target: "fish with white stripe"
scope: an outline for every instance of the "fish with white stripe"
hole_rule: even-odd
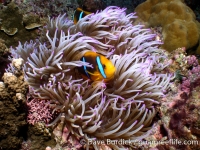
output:
[[[107,82],[112,79],[113,79],[115,72],[115,67],[110,60],[109,60],[104,56],[92,51],[87,51],[81,59],[81,61],[90,63],[93,67],[93,68],[85,66],[79,67],[78,69],[84,79],[89,79],[93,81],[103,81]]]

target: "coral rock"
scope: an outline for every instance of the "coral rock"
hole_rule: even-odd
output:
[[[24,24],[26,29],[30,30],[31,29],[37,28],[42,26],[44,24],[42,24],[39,16],[34,14],[26,14],[24,15],[23,16],[23,24]]]
[[[18,31],[18,29],[16,28],[7,28],[1,27],[1,31],[2,29],[6,34],[11,35],[15,35]]]
[[[17,82],[17,77],[12,73],[4,73],[3,79],[5,84],[12,85],[16,84]]]
[[[15,3],[14,1],[5,6],[3,6],[3,9],[0,9],[1,25],[0,37],[5,40],[5,43],[7,47],[13,46],[18,44],[18,41],[24,41],[32,39],[35,39],[38,34],[34,30],[28,31],[25,28],[23,24],[23,13]]]
[[[22,68],[23,62],[24,62],[22,58],[18,58],[20,59],[13,59],[12,64],[13,66],[19,70]]]

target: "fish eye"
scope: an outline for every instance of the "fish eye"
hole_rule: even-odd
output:
[[[106,67],[104,63],[103,66],[104,70]]]

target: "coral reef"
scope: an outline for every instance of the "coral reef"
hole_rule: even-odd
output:
[[[38,26],[43,26],[45,21],[41,19],[40,20],[38,16],[28,14],[24,15],[23,10],[20,10],[18,6],[13,2],[7,1],[3,1],[1,2],[5,5],[0,6],[0,38],[0,61],[1,65],[0,74],[0,80],[2,77],[6,67],[10,62],[8,59],[9,55],[10,55],[9,51],[9,47],[12,46],[17,46],[19,41],[24,42],[31,39],[35,39],[39,34]],[[31,22],[30,20],[31,17]]]
[[[52,146],[56,145],[56,144],[52,135],[52,129],[48,128],[44,123],[37,123],[33,126],[29,126],[28,130],[28,134],[27,137],[28,135],[30,142],[31,140],[31,145],[30,149],[32,150],[36,149],[40,150],[44,150],[46,146]]]
[[[97,10],[101,10],[105,8],[105,3],[101,0],[79,0],[77,1],[79,5],[80,6],[85,10],[92,12],[96,12]]]
[[[55,147],[50,150],[56,150],[60,149],[67,150],[75,148],[73,149],[79,149],[83,148],[83,143],[81,144],[77,138],[71,134],[70,133],[70,132],[66,126],[63,127],[63,123],[65,122],[60,122],[54,129],[53,133],[55,137],[56,143],[57,143]]]
[[[2,0],[0,6],[0,54],[1,65],[0,78],[3,77],[0,83],[0,149],[11,150],[34,150],[83,149],[118,149],[122,148],[151,150],[172,149],[189,149],[200,150],[199,143],[200,127],[199,118],[200,66],[195,55],[187,56],[186,50],[194,49],[200,55],[199,35],[200,31],[200,24],[196,22],[194,13],[188,7],[184,5],[183,0],[147,0],[121,1],[99,0],[78,0],[78,4],[73,0],[42,1],[36,0],[16,1]],[[83,80],[76,68],[84,65],[90,67],[92,66],[79,60],[86,52],[91,50],[100,53],[112,61],[117,70],[114,79],[108,83],[100,82],[91,82]],[[125,6],[127,10],[114,7],[108,7],[104,11],[86,16],[75,25],[71,21],[74,10],[78,5],[86,10],[94,12],[110,5]],[[148,143],[139,144],[135,141],[134,146],[130,144],[108,144],[105,139],[115,140],[124,139],[140,140],[145,139]],[[198,21],[199,7],[196,0],[185,0],[186,5],[195,8]],[[4,73],[5,66],[10,63],[8,59],[9,51],[8,47],[17,45],[21,41],[18,47],[12,50],[13,60]],[[126,15],[124,11],[131,12],[140,2],[145,2],[136,8],[138,18],[133,14]],[[174,139],[180,141],[195,142],[192,144],[186,144],[168,143]],[[40,31],[38,27],[42,28],[48,15],[56,18],[50,18],[46,26]],[[168,72],[175,72],[173,83],[169,83],[172,77]],[[39,40],[23,43],[40,35]],[[144,29],[144,25],[138,25],[138,22],[146,24],[151,29]],[[161,141],[165,144],[157,144],[151,141]],[[171,51],[171,53],[161,50],[160,46],[165,49]],[[104,141],[104,144],[97,144],[98,140]],[[67,15],[58,15],[62,12]],[[88,145],[89,141],[94,143]]]
[[[5,55],[9,52],[9,50],[5,44],[5,41],[2,39],[0,39],[0,49],[1,47],[0,52],[0,57],[4,56]]]
[[[0,72],[0,79],[1,79],[4,73],[5,69],[10,62],[7,58],[8,58],[9,52],[9,50],[5,44],[5,41],[1,39],[0,40],[0,61],[1,65]]]
[[[1,119],[0,123],[1,129],[0,142],[0,146],[2,150],[20,150],[18,149],[25,150],[43,150],[48,145],[55,145],[55,143],[51,137],[51,132],[44,124],[40,123],[36,123],[34,127],[27,124],[27,105],[26,94],[28,89],[28,85],[24,80],[24,75],[22,71],[23,60],[19,58],[20,59],[13,59],[12,62],[6,70],[6,74],[5,72],[2,79],[3,81],[0,82],[0,106],[1,104],[0,115]]]
[[[143,3],[139,5],[138,6],[135,10],[137,12],[138,18],[137,22],[142,22],[146,24],[147,27],[152,27],[161,26],[162,28],[162,32],[164,44],[162,46],[165,50],[171,51],[176,49],[180,47],[186,47],[187,50],[194,49],[198,51],[196,52],[200,54],[199,49],[197,50],[197,47],[199,43],[199,40],[200,30],[198,21],[196,21],[195,15],[191,9],[187,6],[180,0],[165,0],[161,1],[155,0],[148,0]]]
[[[37,15],[32,13],[28,13],[30,14],[24,14],[23,16],[23,20],[22,18],[23,22],[23,23],[25,27],[25,29],[29,30],[37,28],[43,26],[43,24],[41,22],[40,16]]]
[[[20,8],[26,12],[27,14],[31,13],[32,14],[36,14],[36,15],[41,17],[45,17],[45,18],[49,16],[53,17],[57,17],[60,13],[67,13],[69,18],[72,19],[72,16],[74,11],[78,6],[76,0],[56,0],[51,1],[47,0],[43,0],[42,2],[39,0],[28,0],[21,2],[22,1],[16,2],[15,2],[19,7]]]
[[[159,116],[160,120],[157,123],[154,129],[154,133],[149,139],[156,141],[163,141],[163,144],[151,145],[146,149],[150,147],[156,149],[192,149],[196,150],[200,149],[199,128],[200,130],[199,121],[199,114],[198,110],[200,109],[199,100],[200,85],[199,80],[199,72],[193,71],[200,67],[197,58],[194,56],[187,56],[186,53],[185,48],[178,48],[168,55],[171,60],[171,64],[168,68],[174,70],[179,70],[176,76],[175,80],[170,86],[170,91],[166,95],[166,96],[162,98],[161,102],[161,106],[158,107]]]
[[[24,81],[24,77],[22,74],[22,69],[20,77],[12,73],[4,73],[3,77],[3,81],[0,82],[0,119],[1,117],[0,126],[0,145],[1,149],[6,150],[16,150],[20,149],[21,145],[22,142],[26,135],[26,128],[27,124],[26,121],[25,104],[26,98],[25,100],[25,95],[27,87],[26,81],[25,83]]]
[[[152,34],[151,29],[144,29],[142,25],[132,25],[133,21],[136,16],[133,14],[126,15],[125,10],[113,6],[95,14],[91,14],[83,18],[74,26],[64,15],[54,19],[50,19],[49,23],[44,30],[46,33],[46,40],[45,44],[31,41],[27,42],[23,45],[20,43],[16,49],[12,49],[12,56],[15,58],[22,58],[24,61],[24,71],[26,80],[30,87],[32,96],[37,99],[49,101],[49,106],[59,113],[56,119],[47,126],[55,126],[61,122],[63,125],[62,130],[66,127],[70,132],[78,141],[82,139],[86,142],[84,146],[88,149],[91,145],[96,149],[105,148],[106,144],[88,144],[89,140],[93,141],[110,139],[114,140],[121,139],[140,140],[146,137],[151,133],[152,121],[155,115],[155,105],[159,103],[159,99],[164,95],[169,85],[172,75],[168,74],[165,69],[168,63],[164,61],[167,58],[163,50],[159,49],[158,46],[163,43],[156,39],[156,34]],[[93,67],[89,64],[79,60],[89,50],[97,52],[105,56],[111,60],[116,68],[116,72],[113,80],[106,84],[102,81],[98,82],[90,82],[87,80],[83,81],[82,77],[76,71],[77,66],[82,66]],[[128,146],[118,144],[116,145],[107,143],[107,147],[118,149]]]
[[[24,140],[21,144],[21,149],[19,150],[44,150],[47,146],[51,146],[56,145],[55,141],[54,140],[51,133],[53,131],[49,128],[47,128],[45,124],[41,123],[36,123],[34,126],[30,125],[28,125],[26,133],[27,134],[25,139]]]
[[[13,2],[11,2],[6,6],[2,7],[4,8],[0,10],[0,30],[0,37],[5,41],[5,45],[8,47],[12,46],[16,46],[18,45],[18,41],[24,42],[31,39],[35,39],[38,35],[38,33],[36,29],[34,30],[28,30],[24,27],[23,20],[23,15],[22,11],[20,11],[17,5]],[[33,17],[32,19],[34,20]]]
[[[112,1],[114,0],[77,0],[77,2],[79,5],[79,7],[83,8],[85,10],[92,12],[96,12],[98,10],[102,10],[109,6],[117,6],[125,8],[127,8],[126,11],[127,14],[132,13],[134,9],[135,8],[140,4],[146,0],[133,0],[135,1],[130,0],[122,1],[118,0]]]
[[[105,6],[117,6],[127,8],[126,12],[128,13],[132,13],[133,11],[136,7],[137,6],[145,1],[146,0],[133,0],[135,1],[131,0],[125,0],[127,1],[114,0],[116,1],[110,0],[101,0],[104,5],[105,3]],[[83,1],[85,0],[81,0],[79,1]],[[94,1],[96,0],[92,0]],[[91,5],[90,7],[92,7]]]

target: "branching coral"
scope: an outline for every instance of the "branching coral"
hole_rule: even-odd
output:
[[[28,108],[28,112],[27,121],[28,123],[33,125],[38,122],[42,122],[47,124],[53,119],[55,115],[48,104],[49,103],[45,100],[32,99],[31,101],[27,103]]]
[[[163,96],[163,92],[168,88],[171,76],[162,71],[168,64],[161,63],[166,57],[162,51],[158,47],[161,43],[158,41],[154,41],[156,35],[151,33],[150,29],[143,29],[141,25],[132,26],[133,20],[136,16],[133,14],[126,15],[125,10],[117,7],[109,7],[98,13],[89,15],[80,20],[76,25],[69,26],[70,22],[66,20],[65,16],[60,16],[54,20],[50,20],[50,24],[45,28],[47,41],[46,44],[36,44],[32,41],[23,45],[20,44],[12,53],[14,57],[22,57],[25,62],[24,67],[25,77],[31,88],[32,94],[35,98],[49,100],[50,106],[56,111],[60,113],[58,116],[49,126],[54,125],[61,120],[65,124],[72,134],[79,138],[83,138],[87,141],[90,140],[94,141],[98,139],[104,140],[109,139],[120,139],[141,140],[150,134],[152,124],[152,120],[155,115],[155,111],[154,104],[159,103],[159,99]],[[94,51],[106,56],[112,61],[116,68],[116,72],[113,81],[107,84],[103,82],[94,82],[84,81],[76,71],[76,67],[85,65],[89,67],[93,67],[89,64],[79,60],[88,49]],[[125,147],[122,145],[108,145],[115,149]],[[104,147],[104,145],[100,145],[92,144],[96,150]],[[86,145],[88,150],[90,145]],[[53,35],[48,33],[56,33]]]

